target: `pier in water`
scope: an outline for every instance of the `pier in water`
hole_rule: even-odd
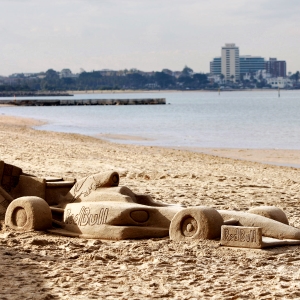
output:
[[[166,104],[166,98],[146,98],[144,99],[20,99],[4,100],[0,100],[0,104],[7,104],[19,106],[60,106],[83,105],[151,105]]]

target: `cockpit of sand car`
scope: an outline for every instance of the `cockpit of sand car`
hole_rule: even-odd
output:
[[[23,173],[20,168],[0,162],[0,174],[1,182],[0,191],[2,215],[5,214],[5,224],[9,227],[16,230],[47,230],[54,233],[70,236],[91,238],[118,239],[163,237],[168,236],[171,218],[183,207],[179,205],[171,205],[155,202],[150,196],[133,193],[128,187],[119,186],[119,175],[115,172],[109,172],[92,175],[79,180],[66,180],[62,178],[39,178]]]
[[[257,228],[255,234],[260,232],[261,236],[272,238],[273,239],[263,242],[261,237],[256,244],[250,244],[257,248],[285,244],[300,244],[300,229],[288,225],[287,217],[281,209],[274,207],[258,207],[246,212],[218,210],[210,207],[198,206],[186,208],[180,205],[167,204],[154,201],[149,195],[136,194],[127,187],[119,185],[119,175],[115,172],[109,172],[92,175],[79,180],[66,180],[62,178],[39,178],[23,173],[21,169],[0,161],[0,212],[5,220],[5,224],[12,229],[21,231],[34,230],[46,230],[53,233],[67,236],[100,239],[109,239],[118,240],[127,239],[169,237],[178,241],[196,239],[213,239],[220,238],[222,229],[224,227],[224,239],[235,242],[239,238],[243,241],[247,241],[244,228],[239,234],[229,232],[238,228],[244,227]],[[235,225],[233,229],[225,226]]]

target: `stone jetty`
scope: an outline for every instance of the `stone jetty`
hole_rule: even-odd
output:
[[[61,106],[84,105],[151,105],[166,104],[166,98],[147,98],[145,99],[20,99],[4,100],[0,100],[0,104],[7,104],[19,106]]]

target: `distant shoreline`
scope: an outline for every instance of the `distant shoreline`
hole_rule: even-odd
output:
[[[42,91],[36,92],[26,92],[12,91],[10,92],[0,92],[0,97],[49,97],[60,96],[69,97],[74,95],[67,92],[40,92]]]
[[[75,95],[76,94],[111,94],[115,93],[120,94],[125,93],[123,94],[132,93],[193,93],[206,92],[204,93],[212,92],[219,93],[219,90],[93,90],[95,91],[89,90],[91,91],[67,91],[67,92]],[[220,93],[225,92],[270,92],[275,91],[273,92],[278,92],[278,89],[274,88],[275,89],[244,89],[220,90]],[[280,91],[299,91],[300,93],[300,89],[281,89]]]
[[[277,93],[278,89],[274,88],[275,89],[228,89],[222,90],[224,89],[216,90],[90,90],[84,91],[86,90],[76,91],[70,90],[70,91],[54,93],[52,92],[46,93],[48,92],[39,92],[35,93],[31,92],[25,93],[12,92],[4,93],[0,93],[0,98],[29,97],[58,97],[56,96],[65,97],[70,97],[81,94],[83,95],[88,94],[131,94],[150,93],[148,94],[155,93],[213,93],[236,92],[273,92]],[[280,91],[284,92],[289,91],[300,91],[300,89],[280,89]]]

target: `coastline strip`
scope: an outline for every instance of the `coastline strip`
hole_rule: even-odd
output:
[[[201,153],[213,156],[247,161],[280,166],[300,168],[300,150],[294,149],[249,149],[227,148],[211,148],[189,147],[157,147],[160,148],[173,149]],[[11,126],[25,126],[29,127],[40,126],[47,123],[43,121],[35,119],[11,116],[0,114],[0,124]],[[117,140],[121,142],[123,140],[130,140],[134,146],[134,141],[145,141],[150,139],[142,137],[117,134],[98,134],[93,137],[104,140]],[[113,141],[114,143],[118,144],[117,142]],[[153,145],[148,147],[154,147]]]
[[[0,124],[11,126],[24,126],[29,127],[40,126],[45,124],[47,123],[41,120],[29,118],[19,117],[0,114]]]
[[[194,147],[189,149],[184,148],[193,152],[198,152],[219,157],[234,159],[242,160],[267,164],[280,166],[300,168],[300,149],[251,149],[229,148],[198,148]]]

